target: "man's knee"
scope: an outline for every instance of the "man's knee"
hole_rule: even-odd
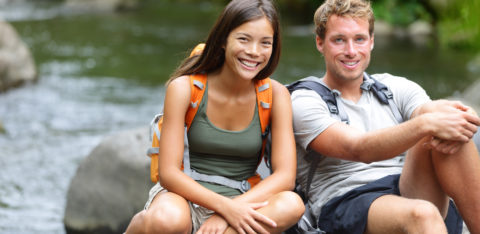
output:
[[[407,229],[420,230],[430,229],[435,226],[443,230],[444,223],[443,218],[438,208],[432,203],[428,201],[422,200],[415,200],[414,203],[408,211],[407,225]]]

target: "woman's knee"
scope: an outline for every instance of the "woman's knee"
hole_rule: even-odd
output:
[[[189,206],[187,202],[183,199],[164,199],[164,201],[157,201],[145,212],[144,217],[146,229],[146,233],[189,233],[191,230],[191,222]]]
[[[305,210],[305,207],[303,202],[299,195],[293,192],[289,191],[281,192],[269,199],[269,204],[273,206],[273,209],[280,214],[285,214],[291,219],[297,221],[303,214]]]
[[[145,222],[144,224],[145,218],[145,210],[143,210],[138,213],[134,215],[125,232],[127,234],[142,234],[146,233],[145,226]]]

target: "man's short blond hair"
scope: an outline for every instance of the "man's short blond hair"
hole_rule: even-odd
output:
[[[369,34],[372,35],[374,28],[374,15],[369,1],[363,0],[326,0],[316,11],[314,16],[315,30],[316,35],[320,37],[321,39],[325,39],[326,29],[327,31],[326,25],[328,20],[330,16],[334,15],[343,16],[349,16],[355,18],[367,19],[369,23]]]

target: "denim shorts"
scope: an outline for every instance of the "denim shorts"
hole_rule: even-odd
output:
[[[399,182],[400,174],[387,176],[354,189],[341,196],[336,197],[327,202],[322,208],[318,222],[319,228],[327,233],[344,234],[363,234],[365,230],[367,222],[368,211],[373,201],[379,197],[385,195],[400,195],[399,186]],[[449,234],[462,234],[463,220],[457,210],[453,202],[450,201],[448,212],[445,222]]]

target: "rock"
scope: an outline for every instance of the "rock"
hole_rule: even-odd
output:
[[[422,36],[429,36],[433,34],[433,26],[429,23],[425,21],[415,21],[415,22],[409,25],[407,30],[409,34],[411,37]]]
[[[79,11],[116,11],[121,10],[132,9],[138,6],[139,0],[66,0],[66,7]]]
[[[26,82],[37,81],[37,73],[32,55],[25,43],[21,40],[16,31],[9,23],[0,20],[0,92],[5,91],[9,89],[23,84]]]
[[[392,25],[384,21],[378,20],[376,20],[374,26],[374,32],[375,36],[391,36],[393,33],[394,29]]]
[[[468,61],[467,68],[469,71],[470,72],[474,74],[480,75],[480,54],[477,54],[469,63]]]
[[[433,26],[429,23],[425,21],[418,20],[411,24],[410,24],[406,30],[406,32],[413,43],[418,46],[424,47],[428,45],[434,32]]]
[[[146,126],[138,129],[122,132],[106,138],[81,162],[75,176],[72,180],[67,195],[67,201],[64,218],[64,222],[67,232],[82,233],[122,233],[135,213],[142,209],[148,197],[148,191],[153,186],[149,176],[150,160],[145,153],[150,144],[149,137],[149,131]]]

